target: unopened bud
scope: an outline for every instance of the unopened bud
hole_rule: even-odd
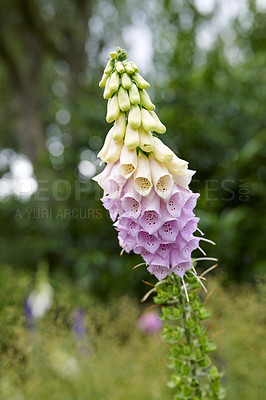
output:
[[[158,133],[162,134],[166,132],[166,128],[161,122],[157,115],[154,111],[151,111],[150,113],[153,118],[156,122],[156,127],[155,131]]]
[[[108,78],[108,74],[106,74],[104,73],[100,82],[99,83],[99,87],[104,87],[106,84]]]
[[[114,92],[118,90],[119,84],[119,75],[116,70],[115,72],[112,73],[110,80],[109,87],[110,91]]]
[[[159,161],[163,163],[170,162],[173,160],[173,153],[161,140],[156,137],[153,137],[154,143],[154,148],[153,153],[155,158]]]
[[[114,66],[114,62],[113,60],[109,60],[104,70],[104,73],[109,74],[112,72]]]
[[[125,62],[124,65],[125,69],[128,74],[133,74],[135,72],[133,67],[132,66],[129,62]]]
[[[107,109],[106,121],[109,123],[113,122],[115,120],[119,117],[120,112],[117,95],[115,95],[110,99],[108,100]]]
[[[140,127],[139,130],[139,147],[145,152],[152,152],[154,147],[153,138],[151,132],[149,132],[143,129],[143,127]]]
[[[97,157],[101,158],[101,160],[105,162],[107,153],[108,153],[111,141],[113,136],[114,128],[115,127],[112,127],[107,134],[105,140],[104,144],[102,148],[98,154]]]
[[[126,128],[125,141],[125,146],[129,149],[134,149],[139,146],[139,134],[138,129],[134,129],[131,125],[128,124]]]
[[[129,90],[129,95],[130,101],[132,105],[136,105],[140,103],[140,96],[139,91],[135,83],[132,83],[131,88]]]
[[[104,160],[108,163],[114,163],[118,161],[120,157],[121,151],[123,146],[123,142],[117,143],[112,140],[111,141],[109,149],[109,150],[106,156],[106,160]]]
[[[133,78],[137,85],[140,89],[146,89],[150,87],[150,85],[142,76],[137,73],[136,72],[133,76]]]
[[[121,112],[117,120],[116,118],[116,120],[113,129],[113,139],[115,142],[119,142],[122,141],[125,135],[126,125],[126,114]]]
[[[129,62],[133,69],[136,73],[140,70],[139,69],[135,63],[131,61]]]
[[[178,175],[183,173],[183,171],[187,170],[188,164],[188,162],[178,157],[173,153],[173,160],[165,163],[165,164],[168,169],[172,174],[176,174]]]
[[[113,51],[115,52],[111,52],[110,55],[111,58],[114,59],[117,57],[117,52]]]
[[[122,84],[122,86],[126,89],[132,88],[131,87],[132,83],[130,78],[127,73],[123,73],[122,76],[121,80]]]
[[[141,112],[139,106],[132,106],[130,109],[128,116],[128,124],[134,128],[138,128],[140,126],[141,122]]]
[[[121,111],[125,111],[129,110],[130,106],[130,103],[127,91],[121,86],[118,92],[118,98],[119,106],[121,110]]]
[[[147,131],[154,131],[156,128],[156,122],[152,117],[151,115],[146,109],[142,108],[141,111],[141,121],[143,128]]]
[[[140,96],[140,100],[142,105],[148,110],[153,111],[155,109],[155,105],[152,103],[150,98],[148,94],[145,90],[142,90],[139,92]]]
[[[110,75],[107,79],[105,86],[104,92],[103,95],[104,99],[108,99],[112,96],[113,92],[110,89],[110,78],[111,80]]]
[[[120,73],[122,73],[126,70],[125,69],[121,61],[118,61],[115,66],[116,70]]]

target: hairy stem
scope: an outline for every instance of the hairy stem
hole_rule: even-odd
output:
[[[208,339],[207,330],[201,321],[210,317],[210,314],[200,300],[199,293],[201,287],[195,276],[188,271],[184,277],[189,299],[189,303],[187,300],[185,290],[181,279],[176,276],[172,275],[159,282],[156,286],[156,295],[154,298],[155,303],[160,304],[162,313],[161,317],[165,322],[162,337],[165,341],[169,343],[170,349],[168,367],[173,370],[171,380],[167,383],[169,387],[175,390],[174,395],[175,400],[187,399],[194,400],[221,400],[225,398],[225,391],[220,382],[222,375],[214,365],[208,354],[216,349],[214,341]]]

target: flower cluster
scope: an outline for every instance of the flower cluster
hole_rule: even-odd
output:
[[[137,66],[133,63],[126,60],[126,53],[118,48],[118,52],[112,52],[99,85],[104,88],[104,98],[108,99],[107,114],[106,118],[107,122],[114,123],[107,135],[103,147],[98,155],[103,162],[107,163],[103,171],[93,179],[104,189],[103,205],[108,210],[116,228],[120,245],[127,252],[131,251],[142,256],[148,267],[148,271],[161,280],[172,272],[182,278],[186,270],[192,268],[191,252],[198,247],[200,238],[193,235],[197,228],[198,219],[193,212],[198,196],[190,191],[188,186],[194,171],[188,169],[188,163],[175,155],[154,133],[162,134],[167,130],[154,111],[155,107],[145,89],[149,88],[149,83],[139,74]]]

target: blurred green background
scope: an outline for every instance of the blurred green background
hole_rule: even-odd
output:
[[[54,391],[54,399],[60,399],[60,386],[66,387],[63,399],[124,399],[127,377],[125,367],[126,359],[131,386],[145,387],[142,374],[164,358],[165,350],[158,338],[144,339],[139,333],[131,334],[141,310],[132,298],[139,299],[147,291],[141,280],[156,281],[142,268],[132,271],[133,266],[141,261],[137,255],[119,255],[120,251],[112,224],[100,201],[102,192],[90,178],[102,169],[96,157],[109,127],[105,121],[106,103],[98,86],[109,52],[119,46],[127,49],[129,58],[137,63],[141,74],[152,84],[149,92],[156,106],[157,114],[168,129],[162,139],[197,172],[190,187],[201,194],[196,213],[201,219],[199,227],[217,243],[216,247],[204,246],[209,256],[219,257],[218,281],[221,298],[212,295],[210,300],[217,323],[227,326],[227,334],[220,339],[225,367],[229,372],[230,399],[263,399],[263,377],[260,372],[265,358],[257,344],[263,341],[260,303],[263,292],[256,283],[265,277],[266,198],[266,72],[266,4],[264,0],[164,0],[133,1],[105,0],[12,0],[1,3],[0,26],[0,233],[1,295],[0,312],[1,324],[6,327],[0,334],[1,351],[6,355],[2,362],[5,373],[0,383],[3,399],[46,399]],[[91,330],[98,328],[93,316],[104,314],[106,331],[99,354],[97,340],[93,350],[98,356],[98,363],[88,365],[88,358],[80,359],[76,369],[85,372],[72,383],[45,364],[64,363],[64,344],[75,359],[71,333],[71,316],[76,308],[91,310]],[[23,318],[23,303],[38,282],[38,273],[43,264],[48,272],[42,280],[51,281],[58,304],[54,304],[30,338],[26,329],[27,313]],[[168,398],[163,392],[165,371],[157,367],[157,372],[148,376],[147,391],[132,392],[128,398]],[[112,357],[116,359],[123,374],[115,376],[112,390],[108,397],[106,390],[113,375]],[[116,341],[114,330],[120,324],[133,341]],[[108,376],[105,388],[97,392],[101,374]],[[103,361],[108,341],[113,342],[113,352]],[[59,359],[53,363],[47,354],[55,349]],[[25,378],[28,383],[22,391],[10,388],[20,387]],[[154,354],[146,359],[143,353],[148,348]],[[250,385],[258,391],[256,396],[247,391]],[[247,306],[245,292],[246,286],[251,300]],[[133,362],[134,354],[138,354],[141,365]],[[91,387],[85,377],[90,374],[94,383]],[[59,324],[54,309],[63,314]],[[92,391],[84,398],[82,388]],[[235,322],[234,333],[230,324],[230,317]],[[115,309],[121,320],[112,318]],[[131,319],[126,315],[129,309],[132,313]],[[259,362],[255,369],[257,354]]]

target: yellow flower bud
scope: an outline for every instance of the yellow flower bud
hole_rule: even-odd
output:
[[[125,69],[121,61],[117,61],[116,65],[115,66],[115,67],[118,72],[118,73],[122,73],[126,70]]]
[[[126,128],[125,141],[125,146],[129,149],[134,149],[139,146],[139,134],[138,129],[134,129],[131,125],[128,124]]]
[[[129,62],[125,62],[124,65],[125,69],[128,74],[133,74],[135,72],[133,67],[132,66]]]
[[[131,61],[129,62],[135,72],[137,73],[139,70],[137,66],[134,62]]]
[[[106,84],[108,78],[108,74],[106,74],[104,73],[100,82],[99,83],[99,87],[104,87]]]
[[[114,59],[117,57],[117,52],[113,51],[115,52],[111,52],[110,55],[111,58]]]
[[[188,162],[178,157],[172,152],[173,156],[173,160],[168,162],[165,162],[165,164],[168,169],[172,174],[176,174],[178,175],[184,173],[185,170],[187,170],[188,164]]]
[[[112,72],[114,64],[113,60],[109,60],[104,70],[104,73],[109,74]]]
[[[110,80],[109,87],[110,91],[114,92],[118,90],[119,86],[119,75],[116,70],[115,72],[112,73]]]
[[[118,98],[119,106],[122,111],[126,111],[129,110],[130,106],[130,103],[127,91],[121,86],[118,92]]]
[[[153,153],[155,158],[159,161],[163,163],[167,162],[171,162],[173,159],[173,153],[161,140],[156,137],[153,137],[154,143],[154,148]]]
[[[153,119],[151,115],[146,109],[142,108],[141,111],[141,121],[143,128],[147,131],[154,131],[156,127],[156,121]]]
[[[97,157],[101,158],[101,160],[105,162],[107,153],[108,153],[111,141],[113,136],[114,128],[113,126],[108,132],[106,136],[104,144],[102,148],[98,154]]]
[[[153,110],[155,109],[155,105],[152,103],[150,98],[148,94],[145,90],[142,90],[139,92],[140,96],[140,100],[142,105],[148,110],[154,111]]]
[[[125,89],[129,89],[131,87],[132,83],[130,78],[127,73],[123,73],[122,76],[121,80],[122,84],[122,85]]]
[[[113,129],[113,139],[115,142],[119,142],[122,141],[125,135],[126,127],[126,114],[121,112],[117,120],[116,118],[116,120]]]
[[[112,140],[111,141],[110,145],[105,161],[108,163],[113,163],[117,162],[120,158],[121,151],[123,146],[123,142],[117,143]]]
[[[156,127],[155,131],[158,133],[162,134],[166,132],[166,128],[161,122],[157,115],[154,111],[151,111],[150,113],[153,118],[156,122]]]
[[[141,89],[146,89],[150,87],[150,85],[142,76],[137,73],[136,72],[133,76],[133,80],[136,82],[137,86]]]
[[[149,132],[143,129],[143,127],[140,127],[139,130],[139,146],[141,149],[142,150],[146,152],[152,152],[154,147],[153,138],[151,132]]]
[[[112,96],[113,92],[110,89],[110,75],[107,79],[105,86],[104,92],[103,95],[104,99],[108,99]]]
[[[132,106],[130,109],[128,116],[128,124],[134,128],[138,128],[140,126],[141,122],[141,112],[139,106]]]
[[[110,99],[108,100],[107,109],[106,121],[109,123],[114,121],[115,120],[119,117],[120,112],[117,95],[115,95]]]
[[[139,91],[135,83],[132,83],[131,88],[129,90],[129,95],[130,101],[132,105],[136,105],[140,103],[140,96]]]

